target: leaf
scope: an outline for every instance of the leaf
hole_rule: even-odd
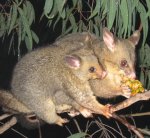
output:
[[[52,9],[53,8],[53,4],[54,0],[46,0],[44,7],[44,13],[46,17],[50,19],[51,18],[53,18],[53,16],[48,16],[48,15]]]
[[[33,44],[32,39],[31,31],[30,28],[29,23],[27,19],[24,14],[22,9],[18,7],[18,9],[20,16],[21,17],[24,28],[25,31],[28,37],[28,42],[29,40],[27,47],[30,52],[32,49]],[[26,44],[27,44],[27,43],[26,42]]]
[[[133,1],[132,6],[132,10],[131,10],[132,12],[135,8],[136,7],[138,6],[139,2],[139,0],[131,0]]]
[[[142,45],[144,45],[145,42],[148,34],[148,20],[146,10],[144,6],[139,2],[139,4],[137,8],[137,9],[140,14],[140,18],[142,23],[143,31],[143,41]]]
[[[56,20],[54,22],[53,26],[53,30],[54,30],[58,22],[59,22],[61,18],[62,17],[58,15]],[[49,26],[51,25],[50,23]]]
[[[18,32],[17,30],[18,38],[18,59],[22,58],[21,57],[20,50],[21,41],[22,37],[22,26],[20,20],[18,23]]]
[[[27,7],[24,3],[23,6],[23,11],[25,16],[27,16],[27,10],[28,12]]]
[[[144,72],[142,70],[140,73],[140,80],[143,85],[145,81],[144,77],[145,79]]]
[[[35,22],[35,12],[33,6],[30,1],[26,1],[27,12],[27,16],[28,20],[30,26],[34,20]]]
[[[5,31],[6,26],[5,19],[2,13],[0,13],[0,37],[1,37],[5,34],[6,30]]]
[[[92,13],[91,14],[89,18],[88,19],[88,20],[92,18],[97,14],[99,14],[100,10],[100,0],[96,0],[96,6],[94,10],[90,12]]]
[[[145,51],[145,62],[147,66],[150,66],[150,53],[149,55],[150,51],[150,46],[147,44],[146,43],[144,47]]]
[[[12,7],[12,11],[11,20],[9,28],[8,35],[9,35],[13,28],[15,24],[17,17],[17,6],[14,2],[14,5]]]
[[[123,22],[124,34],[124,38],[127,32],[128,24],[128,20],[129,16],[128,13],[129,15],[128,11],[127,0],[122,0],[120,5],[120,9],[122,17]]]
[[[10,52],[12,46],[13,48],[14,42],[14,32],[11,36],[9,44],[8,55]]]
[[[148,81],[147,88],[149,91],[150,87],[150,70],[148,70]]]
[[[33,39],[37,44],[39,43],[39,39],[35,32],[33,31],[31,31]]]
[[[105,16],[108,12],[108,3],[107,5],[108,1],[109,0],[101,0],[104,1],[102,5],[103,9],[102,7],[102,15]]]
[[[147,11],[149,18],[150,16],[150,0],[146,0],[147,5],[148,9],[148,13]]]
[[[115,1],[111,0],[110,0],[109,4],[109,8],[108,19],[108,28],[111,29],[113,25],[115,18],[117,6]]]
[[[31,51],[30,41],[28,36],[25,36],[25,43],[28,50]]]
[[[94,24],[93,26],[94,28],[94,32],[96,35],[97,36],[101,35],[100,34],[100,32],[98,26]]]
[[[77,26],[75,18],[72,13],[71,13],[69,17],[69,22],[70,20],[71,26],[73,27],[73,31],[76,27],[77,29]]]
[[[53,6],[51,12],[50,12],[48,16],[48,14],[44,16],[46,16],[49,20],[53,20],[51,19],[54,18],[58,13],[56,1],[53,1]],[[45,13],[44,12],[44,14],[45,14]]]
[[[7,23],[6,27],[9,28],[10,27],[11,19],[12,11],[13,7],[11,7],[10,10],[10,12],[7,18]]]
[[[66,24],[67,20],[63,20],[62,23],[62,34],[64,34],[66,29]]]
[[[128,11],[129,15],[128,13],[129,18],[128,29],[128,36],[129,38],[132,28],[132,10],[131,12],[132,8],[132,4],[131,1],[127,1],[128,7],[128,9],[129,13]]]
[[[74,8],[77,4],[78,0],[72,0],[73,4],[73,6]]]
[[[86,136],[87,134],[83,132],[79,133],[77,133],[72,135],[66,138],[82,138]]]
[[[61,17],[64,19],[66,15],[66,11],[64,7],[64,6],[66,2],[66,0],[56,0],[57,8]]]

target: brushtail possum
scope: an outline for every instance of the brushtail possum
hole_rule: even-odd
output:
[[[98,80],[96,80],[90,81],[91,86],[93,91],[96,96],[106,98],[110,98],[121,95],[127,98],[129,98],[131,94],[131,93],[130,89],[126,86],[122,85],[122,76],[126,76],[126,77],[134,79],[136,78],[135,67],[135,47],[138,43],[140,37],[140,33],[139,31],[135,31],[128,39],[121,39],[117,38],[106,28],[104,28],[103,33],[103,40],[101,44],[101,47],[99,47],[99,42],[94,41],[96,42],[92,45],[95,45],[94,49],[95,53],[100,61],[103,65],[107,71],[108,74],[107,75],[105,79],[100,81]]]
[[[61,92],[67,95],[71,100],[71,104],[73,108],[84,114],[85,109],[88,109],[100,114],[104,114],[106,116],[110,115],[109,111],[109,107],[102,105],[97,101],[89,84],[89,80],[98,78],[103,79],[106,74],[102,67],[99,63],[91,47],[87,46],[84,48],[78,48],[68,52],[66,49],[62,50],[59,46],[51,45],[51,46],[39,49],[29,53],[22,58],[17,64],[14,70],[12,80],[11,86],[11,90],[15,97],[28,107],[32,111],[40,118],[46,122],[52,124],[52,123],[56,124],[61,125],[66,122],[66,120],[57,115],[55,105],[55,100],[53,96],[57,93]]]
[[[130,91],[128,87],[124,86],[121,85],[121,74],[122,74],[131,78],[135,78],[135,72],[134,68],[135,60],[135,46],[138,42],[140,37],[140,35],[139,31],[135,31],[128,39],[121,39],[117,38],[106,28],[104,28],[103,33],[103,41],[102,41],[94,35],[93,34],[84,32],[85,33],[77,33],[68,35],[56,41],[55,43],[64,49],[67,49],[67,51],[70,51],[76,48],[83,47],[84,47],[85,38],[89,35],[90,35],[90,39],[92,40],[87,42],[91,43],[91,44],[95,54],[99,60],[100,63],[103,63],[103,65],[107,71],[108,75],[103,80],[99,80],[95,79],[96,80],[90,80],[90,84],[95,95],[99,97],[108,98],[114,97],[120,95],[127,97],[131,96],[130,95]],[[55,93],[55,99],[60,105],[60,100],[61,98],[63,104],[63,100],[61,97],[61,93],[57,93],[56,95]],[[61,108],[60,112],[63,111]],[[64,95],[63,92],[62,95]]]

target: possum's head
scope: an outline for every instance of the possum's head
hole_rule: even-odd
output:
[[[121,39],[115,38],[113,34],[106,28],[104,28],[103,32],[103,36],[104,44],[107,48],[107,50],[104,61],[105,60],[107,64],[111,64],[122,74],[126,76],[127,77],[134,79],[136,78],[135,69],[135,47],[139,41],[140,35],[139,31],[135,31],[128,39]]]
[[[76,52],[72,54],[68,55],[66,55],[64,59],[65,59],[65,62],[67,65],[76,76],[80,79],[84,80],[84,81],[92,79],[97,79],[95,78],[102,79],[107,75],[105,74],[107,74],[103,67],[102,66],[98,61],[97,57],[86,49],[80,49],[79,52]]]

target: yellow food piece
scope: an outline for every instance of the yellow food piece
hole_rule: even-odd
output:
[[[126,77],[124,77],[122,83],[123,81],[123,84],[127,85],[131,90],[131,96],[133,96],[137,94],[137,93],[141,93],[144,92],[144,89],[141,82],[138,80],[130,79]]]

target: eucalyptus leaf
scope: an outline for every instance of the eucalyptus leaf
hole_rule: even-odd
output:
[[[93,25],[94,29],[94,33],[95,33],[97,37],[98,35],[99,37],[100,33],[99,29],[97,25]]]
[[[132,28],[132,5],[131,1],[127,1],[128,7],[128,12],[129,10],[128,14],[129,18],[128,16],[129,19],[128,28],[128,36],[129,38]]]
[[[73,29],[77,28],[77,26],[75,18],[71,12],[69,16],[69,20],[71,24],[71,25],[73,28]]]
[[[55,0],[46,0],[45,2],[44,9],[44,13],[47,17],[48,15],[52,9],[53,5],[53,1]]]
[[[142,44],[143,46],[145,42],[147,37],[148,31],[148,20],[146,10],[144,6],[139,2],[137,9],[140,14],[140,18],[142,23],[143,31],[143,44]]]
[[[79,132],[81,133],[77,133],[72,135],[66,138],[82,138],[86,136],[87,134],[83,132]]]
[[[10,53],[12,46],[13,48],[14,42],[14,32],[11,36],[9,44],[8,55]]]
[[[26,42],[26,44],[28,44],[27,47],[30,52],[32,50],[32,46],[33,46],[32,35],[31,35],[31,30],[30,30],[29,22],[28,22],[27,18],[25,16],[22,9],[18,7],[18,10],[21,18],[22,20],[23,26],[24,26],[25,31],[27,35],[26,37],[28,37],[28,43]],[[26,38],[27,39],[27,38]],[[27,40],[26,41],[27,41]]]
[[[115,18],[117,6],[115,2],[112,0],[110,0],[109,4],[109,8],[108,19],[108,28],[111,29],[113,25]]]
[[[66,2],[66,0],[56,0],[57,9],[58,9],[60,16],[64,19],[66,15],[66,12],[64,6]]]
[[[128,9],[127,0],[121,0],[120,9],[122,17],[123,24],[124,32],[123,30],[124,34],[124,38],[126,35],[128,26],[128,22],[129,18],[128,20],[129,16]]]
[[[34,31],[31,31],[33,39],[37,44],[39,43],[39,39],[37,35]]]
[[[17,33],[18,37],[18,50],[21,51],[19,50],[20,48],[20,47],[22,39],[22,26],[20,21],[18,24],[18,29]]]
[[[27,16],[28,20],[30,26],[34,20],[35,22],[35,12],[33,6],[30,1],[26,1],[27,12]]]
[[[23,11],[25,16],[27,16],[28,9],[27,8],[26,4],[24,2],[23,7]]]
[[[148,12],[147,12],[150,19],[150,0],[146,0],[147,5],[148,9]]]
[[[31,51],[30,41],[28,36],[25,36],[25,42],[27,49]]]
[[[72,0],[73,4],[73,8],[74,7],[77,5],[78,1],[79,0]]]
[[[10,12],[7,18],[7,26],[6,24],[7,30],[10,26],[12,16],[10,15],[12,15],[13,7],[11,7],[10,10]]]
[[[141,70],[140,76],[140,80],[143,85],[145,81],[145,79],[144,72],[142,71]]]
[[[92,13],[91,14],[88,20],[92,18],[97,14],[99,15],[100,9],[100,0],[96,0],[96,5],[94,10],[90,12]]]
[[[139,0],[132,0],[132,10],[130,11],[132,11],[138,6],[139,2]]]
[[[147,89],[150,90],[150,70],[148,70],[147,75],[148,73],[148,78]]]
[[[12,30],[13,29],[16,22],[17,16],[17,6],[14,2],[14,5],[12,7],[12,13],[11,17],[12,15],[10,24],[8,34],[9,35]]]
[[[6,31],[6,25],[4,15],[0,13],[0,37],[4,36],[4,35]]]

